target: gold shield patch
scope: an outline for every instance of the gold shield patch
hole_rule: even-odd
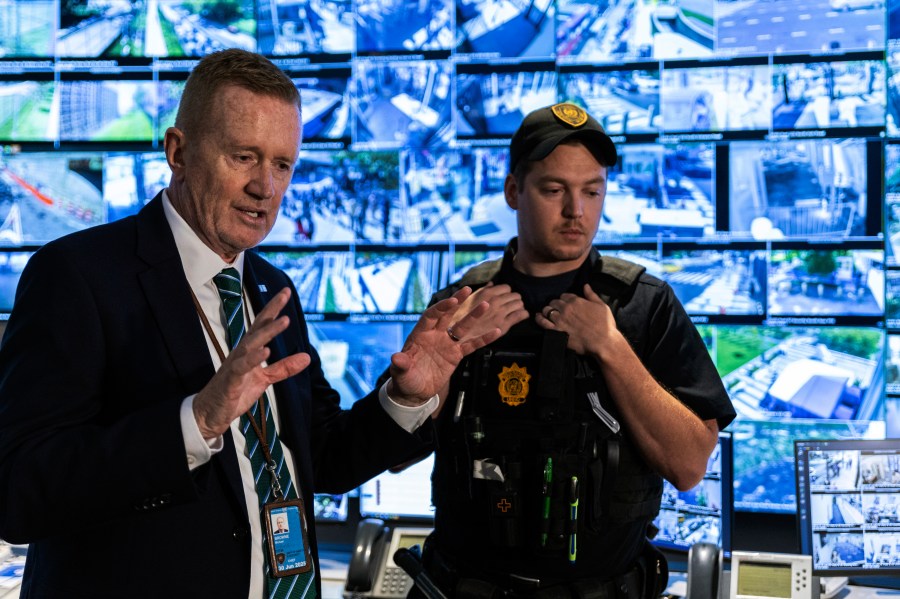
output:
[[[532,376],[527,373],[526,367],[520,367],[515,362],[509,367],[503,367],[501,372],[498,377],[500,381],[498,390],[502,401],[511,406],[518,406],[524,403],[529,391],[529,386],[528,382]]]
[[[551,106],[551,110],[558,120],[574,127],[581,127],[588,121],[588,114],[582,108],[570,103],[562,103]]]

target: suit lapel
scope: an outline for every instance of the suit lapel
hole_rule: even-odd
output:
[[[190,288],[184,273],[171,230],[165,218],[161,196],[157,195],[137,216],[137,255],[148,264],[148,269],[139,274],[139,280],[154,316],[174,367],[182,381],[187,395],[198,391],[208,382],[214,371],[208,348],[192,301]]]
[[[170,359],[184,386],[185,396],[198,392],[205,386],[215,372],[203,331],[191,297],[191,291],[184,272],[174,239],[164,213],[160,193],[137,216],[137,255],[148,264],[147,270],[139,274],[139,279],[169,353]],[[214,461],[219,464],[229,487],[236,498],[240,510],[246,510],[240,473],[234,443],[229,429],[223,436],[225,445]]]

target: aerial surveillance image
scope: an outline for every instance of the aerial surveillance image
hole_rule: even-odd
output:
[[[108,0],[86,3],[81,0],[62,0],[60,8],[60,27],[57,33],[56,51],[59,56],[86,57],[134,57],[202,56],[211,52],[234,47],[250,50],[256,50],[256,23],[252,0],[206,0],[194,1],[172,0]]]

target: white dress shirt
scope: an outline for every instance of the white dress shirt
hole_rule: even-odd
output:
[[[220,346],[227,355],[228,346],[220,297],[212,278],[226,267],[234,267],[243,276],[244,254],[240,253],[230,265],[203,243],[186,222],[175,210],[164,190],[163,195],[164,213],[171,228],[187,280],[207,318]],[[264,596],[264,559],[261,522],[258,508],[259,502],[244,435],[240,429],[240,418],[231,423],[232,435],[238,456],[251,534],[250,599],[258,599]],[[194,395],[184,398],[180,415],[188,466],[192,470],[206,463],[224,447],[222,437],[203,439],[192,410]],[[379,399],[386,412],[404,429],[411,432],[424,423],[438,406],[437,395],[421,406],[411,407],[398,405],[386,395],[386,383],[379,391]],[[293,455],[289,447],[283,446],[286,464],[292,480],[296,481]],[[279,426],[277,406],[271,387],[266,390],[277,430]],[[206,331],[206,340],[214,366],[217,370],[222,364]],[[248,301],[244,303],[252,321],[254,314]]]

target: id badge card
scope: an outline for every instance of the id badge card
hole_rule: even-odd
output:
[[[268,556],[272,576],[277,577],[290,576],[307,572],[312,569],[304,507],[300,498],[266,504],[264,508],[264,516],[268,545]]]

